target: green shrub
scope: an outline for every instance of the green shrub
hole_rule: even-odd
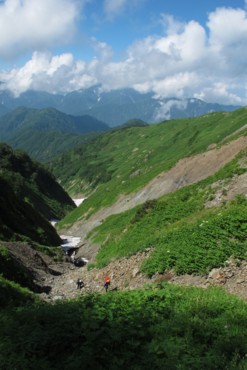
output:
[[[35,298],[34,294],[27,289],[22,287],[18,284],[14,282],[12,282],[6,279],[1,275],[0,276],[0,316],[1,314],[1,310],[6,308],[8,309],[11,307],[17,307],[21,306],[22,307],[29,303],[34,302]],[[0,344],[0,348],[1,350],[1,345]],[[0,357],[1,355],[1,351],[0,352]],[[1,369],[1,364],[0,367]]]
[[[172,268],[178,274],[190,273],[191,274],[206,274],[214,267],[223,266],[226,260],[231,256],[242,259],[247,259],[247,243],[246,239],[247,231],[247,200],[241,199],[241,205],[236,201],[227,207],[222,209],[213,210],[196,220],[195,222],[183,223],[178,227],[172,229],[159,238],[156,242],[156,248],[150,259],[144,262],[143,267],[143,271],[149,275],[153,275],[157,271],[161,273]]]
[[[84,295],[78,301],[62,302],[53,305],[37,304],[22,309],[2,312],[0,316],[0,352],[2,369],[88,369],[128,369],[211,370],[244,370],[246,363],[247,339],[247,307],[245,303],[225,294],[218,289],[201,290],[194,288],[182,288],[166,285],[158,289],[150,289],[141,291],[119,292],[97,295]]]

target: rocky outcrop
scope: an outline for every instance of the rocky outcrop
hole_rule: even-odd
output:
[[[151,247],[128,258],[123,258],[109,263],[109,265],[101,269],[95,269],[88,270],[87,266],[77,267],[73,264],[69,262],[65,262],[56,263],[49,257],[37,251],[30,245],[22,243],[0,243],[9,251],[8,258],[9,262],[3,261],[3,257],[0,254],[0,261],[1,271],[7,279],[15,281],[37,293],[39,293],[41,298],[48,302],[52,302],[59,299],[66,299],[75,298],[82,294],[93,292],[104,293],[103,282],[105,276],[109,275],[111,279],[111,285],[109,291],[122,290],[142,289],[150,284],[155,283],[157,287],[163,282],[167,282],[174,284],[199,287],[205,289],[210,286],[220,286],[228,292],[241,298],[247,301],[247,261],[242,261],[230,259],[226,262],[224,267],[212,269],[208,275],[204,276],[189,275],[189,274],[177,276],[173,271],[167,271],[162,274],[156,273],[151,279],[141,273],[141,266],[144,260],[148,259],[152,251]],[[77,289],[76,282],[78,278],[82,279],[85,285],[81,290]]]
[[[34,249],[31,245],[24,243],[11,243],[1,242],[1,248],[5,248],[5,253],[0,253],[0,260],[1,272],[6,279],[16,282],[23,286],[28,288],[36,293],[40,293],[44,292],[48,294],[52,287],[46,284],[47,277],[60,275],[65,271],[62,265],[56,264],[55,266],[54,260],[42,253]]]

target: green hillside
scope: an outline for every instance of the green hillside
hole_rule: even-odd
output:
[[[61,218],[75,207],[73,201],[55,180],[54,178],[46,169],[36,162],[33,162],[28,155],[20,151],[15,151],[6,144],[0,143],[0,186],[1,190],[0,197],[0,236],[2,240],[20,240],[28,238],[41,244],[48,245],[59,245],[61,241],[55,230],[48,221],[54,218]]]
[[[183,188],[156,200],[152,200],[118,215],[113,215],[92,231],[92,243],[100,243],[101,247],[96,257],[96,266],[101,267],[106,265],[112,260],[131,255],[149,248],[153,249],[152,256],[143,264],[143,271],[150,276],[173,269],[178,274],[187,274],[205,275],[214,267],[223,266],[230,257],[237,259],[247,259],[247,243],[246,239],[247,231],[247,201],[245,197],[239,195],[234,201],[223,203],[217,207],[205,208],[206,201],[214,198],[216,188],[211,185],[219,181],[225,185],[235,176],[246,173],[247,168],[238,164],[244,159],[246,165],[247,152],[245,150],[234,160],[213,176],[196,184]]]
[[[4,272],[0,279],[0,369],[52,369],[163,370],[245,370],[247,366],[247,303],[225,292],[221,288],[211,287],[205,289],[178,286],[164,281],[144,286],[140,290],[112,291],[102,294],[88,290],[81,292],[77,299],[66,299],[50,303],[40,301],[33,293],[14,282],[5,279],[12,267],[7,247],[0,245],[0,266]],[[116,130],[102,134],[92,141],[50,163],[50,167],[59,180],[71,194],[83,194],[89,196],[81,206],[71,211],[70,201],[66,202],[52,178],[43,167],[33,162],[22,152],[14,151],[3,143],[0,147],[0,186],[4,191],[0,204],[5,206],[0,215],[9,215],[12,225],[19,222],[14,214],[24,217],[22,230],[26,229],[25,221],[29,224],[28,214],[33,217],[35,209],[41,210],[43,219],[59,214],[61,218],[68,212],[59,225],[73,226],[79,220],[84,222],[99,209],[114,202],[120,194],[129,193],[142,187],[161,172],[169,169],[180,159],[191,154],[202,153],[212,144],[220,146],[239,135],[246,135],[246,129],[236,132],[246,124],[247,110],[242,109],[233,113],[208,115],[196,119],[171,121],[145,127],[133,127]],[[125,212],[107,218],[87,236],[89,242],[100,247],[94,263],[88,264],[89,269],[105,266],[115,260],[117,269],[119,257],[127,257],[147,249],[153,253],[141,266],[142,273],[151,276],[172,270],[177,274],[206,275],[213,267],[227,266],[229,258],[233,258],[240,267],[242,261],[247,259],[247,200],[244,192],[228,200],[224,199],[216,205],[209,205],[220,189],[222,195],[227,194],[229,185],[235,179],[246,180],[247,164],[247,147],[232,160],[212,176],[156,199],[150,200]],[[26,270],[20,269],[17,281],[27,281]],[[20,199],[24,200],[17,209],[11,209]],[[7,230],[5,221],[1,238]],[[12,235],[19,237],[20,229]],[[47,230],[38,231],[49,235]],[[71,278],[71,269],[66,277]],[[113,269],[113,278],[118,273]],[[95,270],[95,276],[101,273]]]
[[[55,156],[77,146],[82,143],[87,141],[101,132],[107,131],[109,128],[106,124],[90,116],[73,116],[60,112],[53,108],[45,109],[35,109],[20,107],[0,118],[0,140],[6,142],[14,148],[18,148],[24,150],[33,158],[40,161],[45,162],[49,161]]]
[[[192,119],[188,119],[167,121],[145,127],[136,127],[108,132],[101,135],[90,142],[62,156],[50,163],[49,167],[57,178],[70,194],[83,194],[88,197],[82,206],[64,220],[64,224],[73,223],[84,214],[88,217],[100,208],[113,203],[120,194],[127,194],[139,189],[160,173],[169,169],[175,165],[179,159],[207,150],[210,145],[221,145],[226,137],[245,125],[247,118],[247,110],[243,108],[232,113],[215,113]]]

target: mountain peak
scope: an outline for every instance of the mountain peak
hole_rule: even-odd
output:
[[[107,91],[101,90],[101,85],[94,85],[92,87],[64,94],[50,94],[46,92],[30,91],[25,92],[18,97],[13,97],[5,91],[1,91],[1,104],[0,115],[21,106],[39,109],[53,108],[67,114],[78,116],[85,115],[89,115],[101,121],[105,122],[111,127],[115,127],[135,118],[140,119],[148,123],[155,123],[164,120],[178,118],[189,118],[215,111],[232,111],[240,107],[237,106],[222,105],[215,103],[208,103],[196,98],[180,99],[175,97],[163,98],[152,93],[141,93],[132,88],[119,89]]]

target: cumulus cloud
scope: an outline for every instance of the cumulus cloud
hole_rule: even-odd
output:
[[[9,72],[2,72],[0,75],[1,80],[4,81],[4,87],[13,92],[16,97],[27,90],[37,90],[46,91],[51,93],[62,92],[69,92],[75,90],[80,86],[85,88],[89,87],[97,82],[90,70],[94,64],[93,60],[87,66],[85,62],[74,60],[73,54],[62,54],[58,56],[53,56],[49,53],[35,52],[32,57],[32,59],[25,64],[22,68],[17,69],[13,69]]]
[[[76,60],[72,54],[65,54],[54,56],[46,53],[38,52],[33,53],[32,59],[22,67],[0,73],[0,80],[17,95],[29,88],[54,92],[66,92],[99,84],[106,90],[128,87],[132,87],[141,92],[152,91],[156,97],[170,97],[183,99],[195,97],[211,102],[217,102],[227,104],[247,104],[247,50],[246,46],[247,34],[247,15],[245,9],[219,8],[208,15],[207,29],[194,20],[184,24],[178,22],[169,15],[161,15],[161,22],[163,22],[165,32],[161,35],[151,35],[130,45],[122,59],[118,61],[113,60],[113,51],[110,45],[104,42],[99,42],[95,39],[91,40],[95,56],[90,61]],[[113,1],[104,2],[108,5],[109,14],[121,9],[126,5],[126,1]],[[71,3],[75,5],[72,0],[59,0],[59,3]],[[164,115],[168,106],[161,107]],[[12,3],[20,3],[16,0],[12,0]]]
[[[78,8],[83,5],[83,1],[79,2],[76,0],[6,0],[0,4],[0,57],[7,58],[15,57],[33,49],[37,50],[48,47],[59,41],[60,42],[68,40],[71,38],[75,30],[75,24],[78,14]]]

